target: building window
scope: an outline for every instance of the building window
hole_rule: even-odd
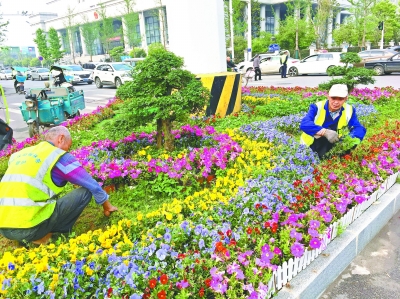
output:
[[[275,20],[273,8],[271,5],[266,5],[265,16],[265,28],[266,32],[268,32],[274,34],[275,26]]]
[[[158,10],[153,10],[148,13],[148,16],[145,16],[145,21],[146,37],[147,45],[149,45],[153,43],[159,43],[161,42],[160,35],[160,27],[158,15]]]

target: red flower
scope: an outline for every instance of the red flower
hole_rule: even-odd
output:
[[[149,299],[150,298],[150,294],[149,293],[145,293],[144,295],[143,293],[143,299]]]
[[[160,280],[161,284],[165,285],[166,284],[168,283],[168,276],[166,274],[162,274],[164,275],[161,275]]]
[[[185,258],[185,254],[180,253],[179,255],[178,253],[178,258],[180,259],[184,259]]]
[[[110,288],[107,290],[107,297],[111,297],[113,290],[114,289]]]
[[[237,242],[233,239],[232,239],[229,244],[231,246],[236,246],[237,244]]]
[[[208,277],[205,281],[206,286],[209,287],[210,287],[211,283],[211,279],[209,278]]]
[[[156,287],[157,282],[158,281],[154,278],[150,280],[149,283],[149,287],[152,289]]]
[[[250,227],[248,227],[246,231],[249,235],[252,233],[252,228]]]
[[[158,298],[161,299],[166,299],[167,298],[165,290],[161,290],[163,291],[160,291],[157,295]]]
[[[229,238],[232,234],[232,231],[231,230],[227,230],[226,234]]]
[[[204,296],[204,288],[202,287],[199,291],[199,296],[202,297]]]

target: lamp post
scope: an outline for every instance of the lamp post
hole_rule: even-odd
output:
[[[252,32],[251,15],[251,0],[248,0],[248,11],[247,15],[248,27],[248,32],[247,36],[248,40],[247,57],[247,61],[251,61],[250,60],[252,56]]]
[[[232,60],[234,60],[234,35],[233,28],[234,30],[233,21],[233,13],[232,4],[232,0],[229,0],[229,7],[230,25],[230,32],[231,48],[231,52]]]

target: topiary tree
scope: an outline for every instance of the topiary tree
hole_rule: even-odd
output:
[[[124,55],[124,47],[122,46],[118,46],[111,49],[109,53],[113,60],[113,61],[118,62],[122,61],[121,60],[121,56]]]
[[[354,89],[357,84],[361,84],[365,85],[369,84],[373,84],[376,80],[372,77],[376,74],[373,70],[366,69],[363,67],[353,67],[354,64],[358,64],[361,62],[361,58],[357,53],[347,52],[342,57],[341,62],[345,63],[345,66],[338,66],[330,67],[327,72],[330,77],[331,75],[333,79],[328,82],[323,83],[319,84],[319,88],[325,90],[329,90],[333,84],[346,84],[350,93]],[[340,78],[333,78],[335,76],[343,76]]]
[[[144,125],[156,119],[157,127],[157,148],[163,147],[170,152],[174,149],[174,137],[171,133],[173,120],[178,120],[182,121],[186,119],[192,114],[202,111],[207,104],[210,98],[210,93],[194,75],[188,71],[183,69],[183,58],[179,57],[163,48],[153,47],[146,59],[135,67],[134,76],[134,80],[123,85],[118,89],[116,95],[123,100],[129,99],[125,112],[129,114],[129,120],[133,122],[133,125]]]
[[[132,49],[129,53],[129,56],[133,58],[143,58],[147,56],[147,55],[144,49],[140,48],[136,48]]]

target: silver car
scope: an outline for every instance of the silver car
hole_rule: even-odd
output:
[[[0,73],[0,80],[6,80],[10,79],[11,81],[12,77],[12,70],[8,69],[4,70],[3,69]]]
[[[37,80],[48,80],[49,78],[49,74],[50,70],[46,68],[37,68],[32,70],[31,69],[31,74],[30,78],[32,81]]]

